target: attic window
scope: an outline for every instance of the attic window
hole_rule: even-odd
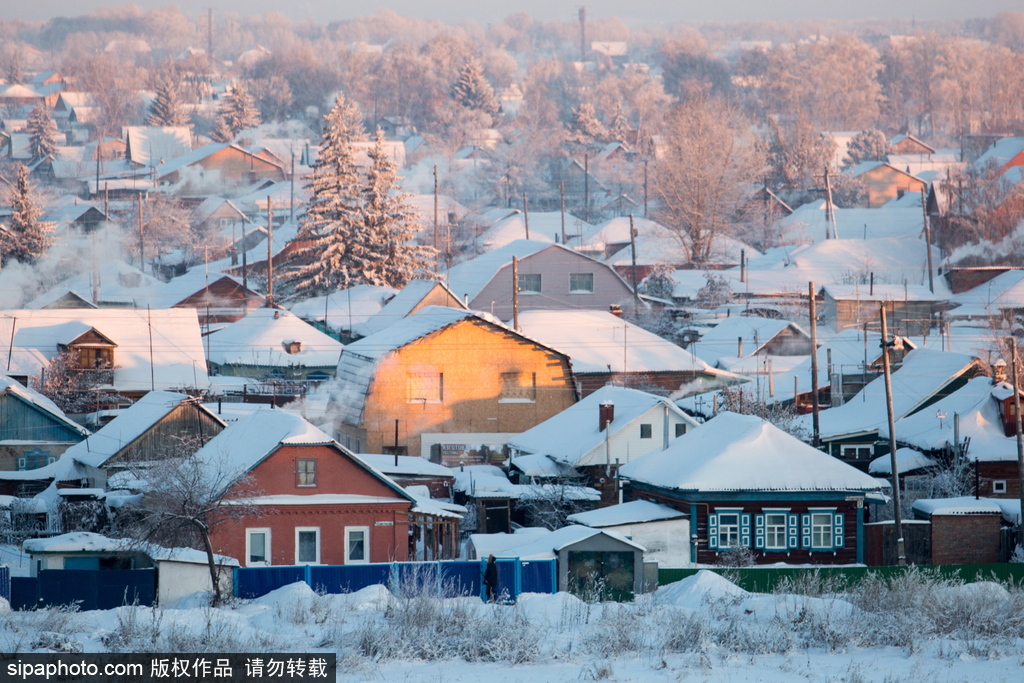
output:
[[[301,352],[301,341],[288,341],[284,343],[285,352],[290,355],[294,355]]]

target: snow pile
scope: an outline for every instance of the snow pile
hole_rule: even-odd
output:
[[[654,598],[657,603],[693,609],[698,609],[709,602],[717,600],[727,600],[747,597],[749,593],[716,573],[708,570],[701,570],[692,576],[660,588],[656,592]]]

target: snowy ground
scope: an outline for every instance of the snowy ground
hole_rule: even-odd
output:
[[[814,577],[775,595],[749,594],[715,574],[703,572],[629,604],[587,603],[567,594],[522,596],[517,606],[485,605],[475,598],[437,598],[418,594],[397,598],[381,585],[349,595],[317,595],[302,583],[286,587],[261,598],[211,610],[198,594],[168,609],[125,607],[115,610],[78,613],[58,610],[0,613],[0,652],[38,651],[219,652],[325,651],[338,653],[339,681],[531,681],[603,680],[620,681],[926,681],[933,683],[952,681],[1014,682],[1024,678],[1024,591],[989,583],[961,585],[915,573],[893,584],[867,583],[852,593],[836,594]]]

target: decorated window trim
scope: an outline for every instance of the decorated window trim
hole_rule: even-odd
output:
[[[834,507],[808,508],[808,511],[800,515],[801,529],[801,547],[811,552],[835,552],[845,547],[845,515]],[[815,543],[815,527],[821,528],[825,525],[814,525],[814,515],[830,515],[830,530],[828,544]]]
[[[754,547],[767,553],[783,552],[787,553],[797,546],[798,531],[796,527],[798,523],[798,516],[790,514],[790,508],[763,508],[761,512],[754,517]],[[768,521],[768,515],[782,515],[784,521],[782,526],[783,530],[783,540],[782,545],[769,546]]]

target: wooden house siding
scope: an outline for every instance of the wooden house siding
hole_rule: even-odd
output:
[[[182,442],[195,440],[193,452],[197,451],[202,444],[219,434],[224,428],[220,423],[195,404],[187,403],[176,407],[142,434],[125,446],[107,461],[106,466],[126,465],[133,462],[157,460],[172,456],[182,456],[187,444]]]
[[[866,322],[877,325],[880,300],[872,296],[866,290],[861,299],[834,299],[826,289],[823,299],[822,322],[837,332],[853,327],[860,327]],[[887,324],[891,333],[910,336],[919,336],[927,334],[937,302],[925,301],[890,300],[886,302]]]
[[[553,246],[518,260],[518,271],[520,275],[537,274],[541,275],[541,290],[538,294],[519,292],[519,307],[521,311],[537,309],[563,309],[608,310],[610,305],[632,306],[633,294],[626,282],[609,266],[563,248]],[[512,268],[510,262],[500,269],[491,280],[470,302],[471,309],[491,312],[502,320],[509,320],[512,316]],[[570,293],[570,274],[583,274],[593,274],[593,293]],[[463,296],[457,290],[454,295]]]
[[[395,444],[396,419],[398,424],[398,444],[411,456],[422,456],[420,437],[422,433],[521,433],[571,406],[575,400],[574,382],[567,357],[479,319],[470,319],[452,325],[397,350],[378,362],[359,424],[341,424],[339,428],[352,447],[360,446],[365,452],[376,453]],[[412,374],[441,376],[441,401],[410,400],[407,389]],[[502,399],[502,373],[518,372],[525,382],[535,382],[535,399]]]
[[[862,174],[858,178],[867,188],[868,195],[867,208],[876,208],[898,197],[903,193],[913,192],[920,194],[922,190],[927,188],[927,183],[893,167],[886,165],[881,165]]]
[[[51,441],[77,443],[85,438],[69,426],[37,407],[7,392],[0,394],[0,440],[18,440]]]
[[[246,289],[240,284],[227,277],[222,277],[209,285],[190,295],[172,307],[177,308],[192,308],[196,310],[201,325],[212,323],[227,323],[234,322],[247,315],[250,310],[260,308],[264,302],[264,296]]]
[[[196,182],[189,179],[176,193],[183,195],[206,195],[210,186],[217,185],[235,187],[254,183],[263,180],[278,182],[286,180],[286,174],[281,167],[243,150],[230,146],[203,157],[187,167],[196,171],[201,171],[203,177]],[[181,180],[181,172],[176,170],[160,178],[161,183],[175,184]]]

